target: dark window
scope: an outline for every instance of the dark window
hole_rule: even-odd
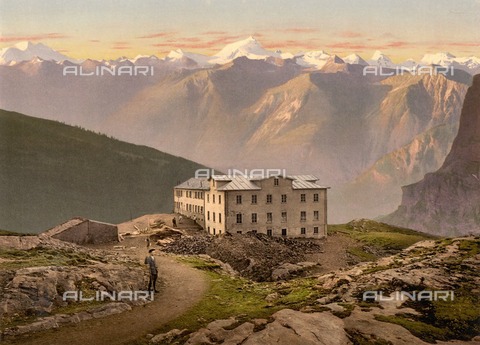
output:
[[[313,194],[313,200],[314,202],[318,202],[319,201],[319,197],[318,193],[314,193],[316,194]]]
[[[218,198],[218,203],[221,204],[221,195],[219,195]]]
[[[279,180],[280,179],[276,178],[274,180],[274,186],[278,186],[279,184]]]
[[[213,203],[215,203],[215,194],[213,194],[212,196],[213,200],[212,198]]]
[[[257,195],[252,195],[251,198],[252,196],[251,203],[253,204],[257,204]]]
[[[284,211],[281,213],[282,221],[283,222],[287,222],[287,213],[288,212]]]
[[[236,216],[236,223],[240,224],[241,222],[242,224],[242,214],[240,213],[239,212]]]
[[[281,201],[282,203],[286,203],[287,201],[287,195],[286,194],[282,194],[281,197]]]
[[[319,220],[319,211],[314,211],[314,220]]]
[[[272,213],[268,213],[266,214],[267,218],[267,223],[271,223],[273,221],[273,217]]]
[[[219,223],[222,223],[222,215],[223,214],[219,213]]]
[[[306,211],[301,211],[300,217],[300,221],[304,222],[305,220],[306,222]]]
[[[207,220],[210,220],[210,211],[207,211]]]
[[[272,230],[273,229],[267,229],[267,234],[268,236],[272,236],[273,235]]]
[[[242,204],[242,197],[241,195],[237,195],[236,198],[236,203],[238,204]]]
[[[301,229],[301,235],[305,235],[306,233],[306,229],[307,228],[303,227]]]
[[[242,234],[242,231],[237,231],[237,234]]]
[[[266,203],[272,203],[272,195],[271,194],[267,194],[267,198]]]
[[[282,229],[282,236],[287,236],[287,229]]]
[[[314,231],[313,229],[314,234],[318,234],[319,232],[319,228],[318,227],[314,227]]]
[[[301,200],[299,201],[303,202],[306,202],[306,194],[301,194]]]
[[[257,223],[257,213],[252,213],[251,215],[251,219],[252,223]]]

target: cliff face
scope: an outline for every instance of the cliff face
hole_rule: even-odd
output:
[[[397,211],[386,217],[384,221],[435,234],[451,236],[473,233],[480,234],[480,75],[476,75],[466,95],[461,114],[459,131],[453,143],[452,148],[441,168],[436,172],[426,175],[422,181],[403,187],[403,193],[402,202]]]

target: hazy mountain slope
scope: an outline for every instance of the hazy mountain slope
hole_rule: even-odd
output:
[[[436,170],[441,166],[449,150],[458,130],[458,123],[440,125],[418,135],[408,144],[382,157],[367,170],[350,183],[331,191],[330,204],[331,215],[341,220],[362,217],[376,217],[387,214],[396,209],[401,200],[401,186],[419,181],[425,174]],[[348,207],[348,215],[337,215],[338,211]]]
[[[163,153],[148,147],[129,144],[78,128],[47,120],[39,119],[16,113],[0,110],[0,228],[24,232],[37,232],[46,229],[74,216],[82,216],[109,222],[119,222],[138,215],[156,212],[170,212],[172,208],[172,189],[175,184],[192,176],[200,165],[190,161]]]
[[[474,233],[478,234],[480,227],[480,75],[476,75],[473,84],[468,90],[462,110],[458,134],[453,143],[452,148],[441,168],[435,172],[425,175],[424,179],[417,183],[403,187],[403,196],[401,206],[392,214],[385,217],[385,221],[395,224],[407,225],[426,232],[450,236],[462,234]]]

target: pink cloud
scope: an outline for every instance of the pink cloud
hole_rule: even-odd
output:
[[[288,28],[283,30],[283,31],[289,33],[314,33],[319,31],[319,29],[315,28]]]
[[[27,41],[39,41],[49,39],[60,39],[69,38],[66,35],[58,33],[48,33],[44,34],[29,35],[17,36],[1,36],[0,38],[0,42],[8,42]]]
[[[150,34],[138,37],[136,38],[149,39],[154,38],[158,38],[172,36],[176,34],[176,32],[162,32],[158,33]]]
[[[348,38],[354,38],[363,37],[364,35],[358,32],[352,31],[342,31],[337,34],[337,36]]]

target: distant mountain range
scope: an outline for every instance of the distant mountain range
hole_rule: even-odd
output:
[[[419,181],[426,173],[434,171],[441,166],[457,133],[462,102],[472,77],[462,69],[455,69],[454,75],[421,75],[363,76],[362,71],[366,63],[385,65],[392,61],[379,52],[368,62],[357,55],[342,58],[319,51],[292,56],[263,49],[255,39],[249,39],[230,45],[211,58],[177,50],[162,59],[153,56],[105,61],[85,60],[80,64],[88,71],[98,66],[149,65],[154,67],[154,76],[95,76],[91,77],[63,76],[62,69],[75,64],[70,61],[48,61],[40,59],[0,65],[0,108],[78,125],[113,136],[125,141],[149,146],[222,170],[233,168],[285,168],[291,173],[309,173],[318,175],[323,184],[331,186],[329,214],[331,222],[342,222],[361,217],[375,217],[393,212],[401,201],[401,186]]]
[[[395,212],[383,219],[388,222],[405,226],[411,226],[422,231],[447,236],[453,236],[473,234],[480,235],[480,75],[476,75],[474,80],[466,95],[460,119],[460,127],[451,149],[442,166],[437,171],[427,174],[421,181],[404,187],[402,201],[399,207]]]
[[[276,63],[280,60],[291,60],[300,66],[308,68],[321,69],[330,58],[337,58],[346,63],[354,65],[370,65],[391,68],[402,67],[409,70],[421,66],[437,65],[447,67],[451,67],[465,71],[472,75],[480,73],[480,57],[457,57],[447,52],[443,52],[435,54],[427,54],[418,62],[411,59],[399,64],[393,63],[391,59],[380,51],[376,51],[370,59],[365,60],[357,54],[352,54],[342,59],[322,50],[318,51],[302,52],[294,54],[270,51],[262,47],[260,43],[252,36],[242,40],[228,44],[217,53],[211,56],[187,52],[180,49],[171,51],[165,58],[159,58],[155,56],[138,56],[133,59],[122,57],[118,59],[107,61],[103,60],[98,62],[105,65],[115,65],[122,61],[128,61],[134,64],[162,64],[166,63],[181,68],[203,68],[226,64],[240,57],[246,57],[251,60],[264,60]],[[0,64],[9,65],[38,58],[42,60],[61,62],[66,61],[79,64],[85,61],[70,58],[40,43],[21,42],[12,47],[5,48],[0,51]]]
[[[0,228],[21,232],[40,232],[76,216],[81,216],[107,222],[117,223],[148,213],[172,212],[173,186],[191,177],[196,169],[203,167],[199,164],[146,147],[129,144],[93,132],[52,121],[27,116],[17,113],[0,110]]]

